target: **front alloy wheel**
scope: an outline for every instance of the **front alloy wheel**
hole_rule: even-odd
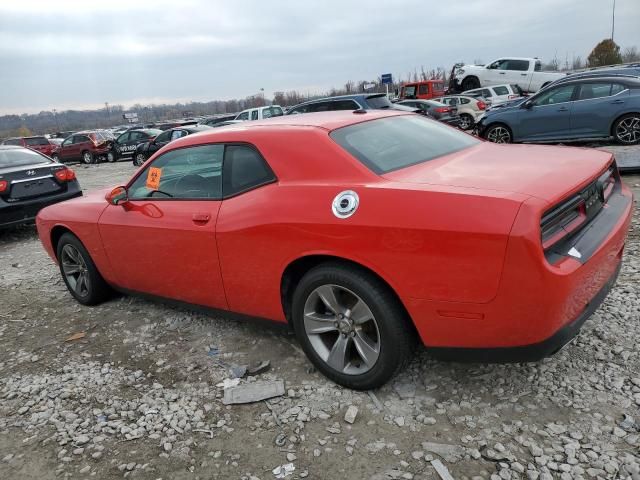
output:
[[[93,163],[93,160],[94,158],[90,151],[84,151],[82,155],[82,160],[84,164],[89,164]]]
[[[91,286],[87,266],[82,256],[75,246],[66,243],[62,249],[62,254],[60,259],[62,271],[70,290],[80,297],[87,297],[90,293]]]
[[[376,365],[380,352],[380,335],[377,322],[368,305],[357,295],[346,288],[336,285],[322,285],[311,292],[305,303],[304,312],[304,326],[306,335],[318,356],[331,367],[339,372],[350,375],[365,373]]]
[[[640,114],[630,114],[624,116],[617,121],[615,125],[614,132],[617,141],[623,144],[632,145],[640,143]]]
[[[489,141],[495,143],[501,144],[512,143],[511,134],[508,128],[502,125],[495,125],[497,126],[490,127],[486,133],[485,138]]]
[[[107,154],[107,158],[106,156],[108,162],[112,163],[116,161],[115,153],[113,151],[109,151]]]
[[[467,130],[471,128],[473,126],[474,122],[472,116],[468,114],[461,114],[460,116],[459,123],[459,127],[463,130]]]

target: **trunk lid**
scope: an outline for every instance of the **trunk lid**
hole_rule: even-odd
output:
[[[557,201],[602,173],[612,161],[612,153],[592,149],[534,145],[498,145],[483,141],[483,144],[436,159],[385,174],[384,178],[397,182],[449,186],[518,193],[536,197],[552,202]]]
[[[0,169],[0,179],[7,181],[9,185],[8,189],[1,194],[5,201],[10,202],[38,197],[57,193],[66,189],[66,184],[57,180],[55,176],[55,171],[66,168],[64,166],[56,163],[49,162],[40,164]]]

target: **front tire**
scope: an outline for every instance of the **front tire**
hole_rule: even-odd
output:
[[[95,305],[102,302],[108,298],[111,292],[110,288],[98,271],[88,252],[77,237],[70,233],[64,233],[57,244],[57,257],[61,274],[70,293],[78,302],[84,305]]]
[[[83,150],[81,159],[84,164],[90,164],[94,163],[94,157],[92,153],[88,151],[84,151]]]
[[[107,153],[106,158],[109,163],[112,163],[116,161],[117,159],[116,153],[112,150]]]
[[[512,134],[510,130],[506,125],[502,124],[496,124],[489,127],[484,134],[484,138],[489,141],[494,143],[503,144],[512,143],[513,139]]]
[[[296,335],[306,354],[319,371],[335,382],[348,388],[364,390],[380,387],[407,365],[415,348],[416,336],[404,308],[386,284],[365,270],[357,267],[338,263],[326,263],[312,269],[300,280],[293,297],[292,322]]]
[[[474,121],[473,117],[469,114],[463,113],[464,114],[460,114],[460,120],[459,127],[463,130],[467,130],[471,129],[474,125]]]
[[[468,77],[464,78],[461,85],[464,92],[465,91],[475,89],[480,87],[481,86],[479,81],[478,78],[471,76],[473,77]]]
[[[614,122],[612,132],[615,139],[618,143],[625,145],[635,145],[640,143],[640,113],[630,113],[622,116]]]
[[[139,166],[143,165],[147,158],[143,153],[135,153],[133,159],[133,163],[135,166]]]

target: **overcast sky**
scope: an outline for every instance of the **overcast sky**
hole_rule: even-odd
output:
[[[264,89],[268,98],[277,90],[323,91],[351,80],[371,79],[388,72],[405,74],[418,66],[450,68],[457,61],[490,60],[502,56],[538,56],[547,61],[556,54],[563,62],[566,54],[586,57],[596,43],[611,34],[611,0],[449,0],[441,1],[407,0],[382,1],[330,0],[216,0],[109,0],[75,1],[53,0],[3,0],[0,4],[0,114],[30,112],[49,109],[90,108],[105,104],[123,104],[242,98]],[[615,41],[623,47],[640,44],[640,0],[617,0]]]

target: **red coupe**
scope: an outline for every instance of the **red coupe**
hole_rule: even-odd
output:
[[[58,264],[71,294],[82,304],[95,304],[108,298],[111,291],[133,292],[290,324],[311,361],[331,380],[354,389],[376,388],[391,378],[410,358],[418,339],[436,354],[456,360],[533,361],[556,352],[571,339],[606,296],[619,270],[632,210],[632,194],[621,182],[613,155],[592,149],[522,145],[494,145],[415,114],[373,111],[355,111],[286,116],[198,133],[172,142],[149,159],[126,185],[45,208],[37,217],[38,232],[45,249]]]

